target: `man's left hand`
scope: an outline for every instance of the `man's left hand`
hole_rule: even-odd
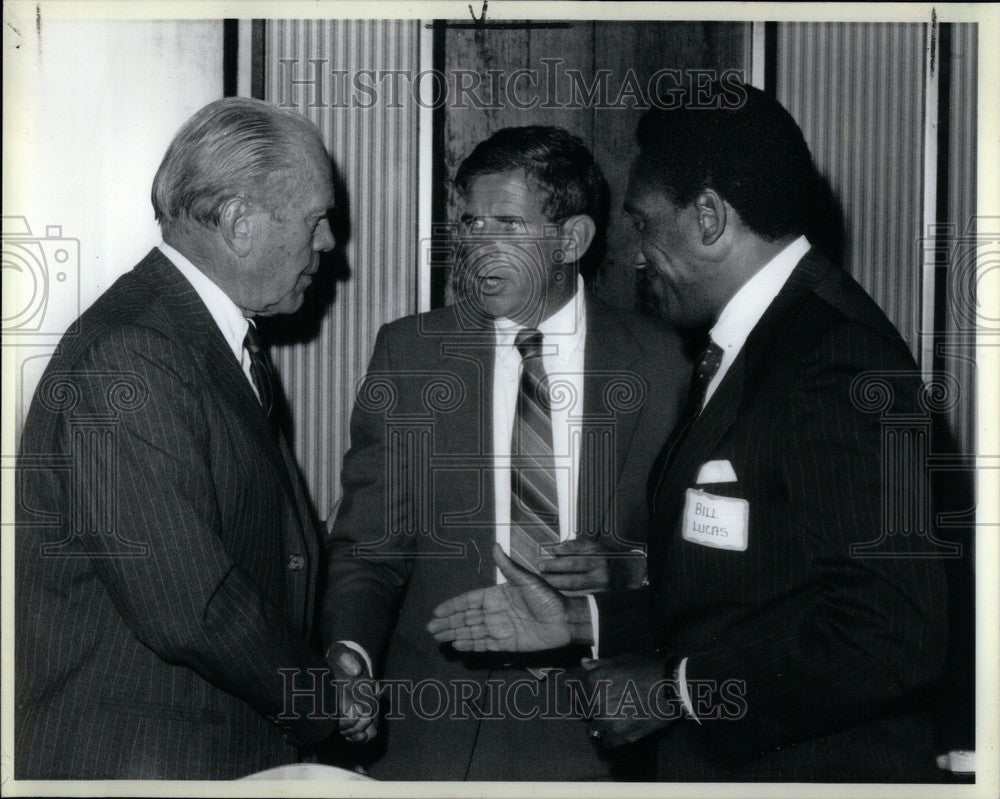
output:
[[[588,696],[597,696],[596,710],[588,723],[592,736],[605,747],[613,748],[637,741],[664,728],[682,716],[682,710],[675,684],[664,675],[666,665],[661,656],[629,654],[605,660],[584,660],[585,682]]]

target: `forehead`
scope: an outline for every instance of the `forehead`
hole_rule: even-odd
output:
[[[624,203],[626,212],[647,214],[671,212],[675,213],[679,211],[663,188],[653,179],[649,175],[649,170],[637,160],[631,168]]]
[[[462,202],[464,213],[479,216],[517,216],[527,219],[544,219],[543,199],[536,183],[522,170],[480,175],[471,180],[462,198]]]

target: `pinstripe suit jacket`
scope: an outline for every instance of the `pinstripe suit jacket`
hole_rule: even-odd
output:
[[[944,655],[945,605],[942,572],[925,535],[880,535],[904,519],[886,521],[882,511],[921,497],[921,459],[902,457],[885,446],[907,438],[892,425],[925,418],[918,405],[921,384],[908,348],[881,311],[852,278],[811,251],[799,263],[683,441],[663,475],[651,475],[653,522],[649,545],[650,587],[644,591],[599,596],[601,656],[645,649],[658,649],[669,664],[688,656],[687,675],[701,724],[677,720],[662,732],[657,743],[657,775],[663,780],[724,781],[907,781],[933,778],[933,754],[921,687],[935,676]],[[702,464],[712,460],[730,460],[738,480],[697,486],[708,493],[749,502],[749,533],[746,551],[710,547],[687,540],[680,533],[685,500]],[[865,383],[869,372],[879,372],[878,381]]]
[[[304,494],[286,446],[273,436],[254,393],[204,304],[182,274],[156,249],[121,278],[81,317],[77,334],[65,337],[42,378],[27,417],[17,465],[16,618],[16,777],[21,778],[230,778],[298,759],[295,745],[332,733],[333,721],[281,720],[287,680],[278,669],[323,666],[306,642],[311,624],[318,546]]]
[[[386,678],[482,689],[488,679],[506,679],[499,659],[463,657],[437,643],[425,628],[435,607],[446,599],[496,581],[491,549],[496,536],[493,479],[493,373],[495,338],[493,323],[473,317],[461,304],[402,319],[382,328],[351,419],[351,448],[344,461],[342,503],[329,540],[329,581],[321,626],[326,640],[352,639],[367,649]],[[599,538],[611,551],[642,546],[648,519],[644,491],[649,468],[673,424],[690,371],[676,337],[660,322],[588,301],[583,397],[573,397],[567,413],[581,424],[577,535]],[[609,765],[600,761],[581,720],[515,719],[482,721],[450,703],[442,717],[423,721],[401,692],[399,707],[388,707],[386,752],[370,773],[386,779],[606,779]],[[531,678],[522,667],[508,672],[511,679]],[[615,579],[628,581],[624,569]]]

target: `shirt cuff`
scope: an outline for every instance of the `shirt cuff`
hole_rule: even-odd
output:
[[[687,682],[686,673],[686,666],[689,658],[684,657],[680,662],[675,673],[675,679],[678,685],[678,689],[685,709],[690,718],[700,725],[700,721],[695,714]]]
[[[344,645],[355,652],[360,655],[364,662],[367,670],[367,675],[369,678],[373,677],[373,669],[372,662],[368,654],[364,648],[356,642],[349,640],[340,640],[334,643],[339,643]]]
[[[591,653],[593,659],[598,659],[599,643],[599,617],[597,604],[593,594],[587,594],[586,597],[588,604],[592,629],[593,643]]]

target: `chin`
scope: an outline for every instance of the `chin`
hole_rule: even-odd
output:
[[[256,315],[262,316],[268,316],[292,314],[299,310],[303,304],[304,296],[300,292],[292,296],[287,297],[267,307]]]
[[[503,298],[495,295],[486,296],[479,294],[469,295],[469,300],[476,309],[489,317],[494,318],[504,317],[510,309],[510,303]]]

